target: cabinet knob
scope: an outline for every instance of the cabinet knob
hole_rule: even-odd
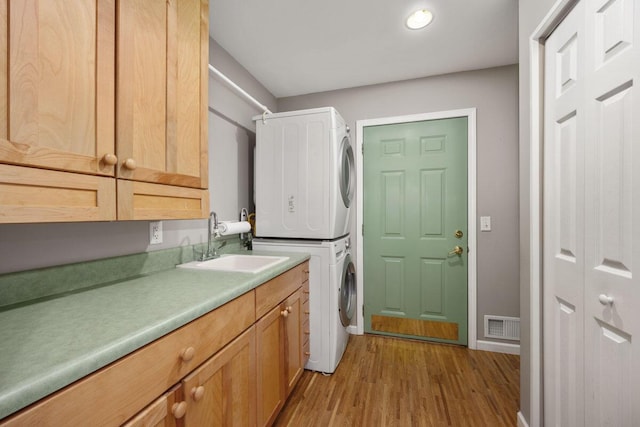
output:
[[[287,306],[286,309],[289,313],[291,313],[293,309],[292,310],[292,306]]]
[[[115,155],[111,153],[108,153],[104,155],[102,159],[103,163],[106,165],[112,166],[116,164],[118,160],[116,155],[115,157]]]
[[[305,352],[304,355],[306,356],[310,356],[310,352]]]
[[[133,158],[129,158],[124,161],[123,166],[127,169],[131,170],[135,170],[137,166],[136,163],[136,162]]]
[[[185,362],[187,362],[194,358],[195,353],[195,349],[192,347],[187,347],[180,352],[180,358]]]
[[[194,401],[199,401],[203,397],[205,392],[205,388],[203,386],[199,386],[197,387],[193,387],[191,391],[191,395]]]
[[[286,308],[285,310],[282,310],[280,314],[284,317],[286,318],[287,316],[288,318],[289,312]]]
[[[174,417],[177,419],[183,418],[185,414],[187,409],[187,405],[186,402],[182,401],[182,402],[175,403],[172,407],[171,411]]]

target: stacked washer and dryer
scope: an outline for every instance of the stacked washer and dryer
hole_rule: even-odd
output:
[[[309,328],[310,354],[306,369],[327,373],[334,372],[345,350],[349,336],[347,329],[355,313],[356,303],[356,273],[350,250],[351,243],[349,235],[350,213],[355,186],[354,157],[349,135],[349,129],[344,120],[333,107],[278,113],[255,117],[257,134],[255,159],[256,237],[253,241],[253,249],[257,251],[301,252],[310,253],[309,289],[310,317]]]

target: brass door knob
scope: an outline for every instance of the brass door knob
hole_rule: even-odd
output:
[[[449,255],[461,255],[463,252],[463,248],[460,246],[455,246],[453,250],[449,252]]]

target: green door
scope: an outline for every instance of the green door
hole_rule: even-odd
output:
[[[467,220],[467,117],[364,127],[364,192],[364,314],[365,332],[467,345]]]

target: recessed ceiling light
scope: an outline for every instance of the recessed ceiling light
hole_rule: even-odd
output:
[[[406,21],[406,26],[410,29],[420,29],[425,27],[430,24],[433,18],[432,12],[426,9],[420,9],[410,14]]]

